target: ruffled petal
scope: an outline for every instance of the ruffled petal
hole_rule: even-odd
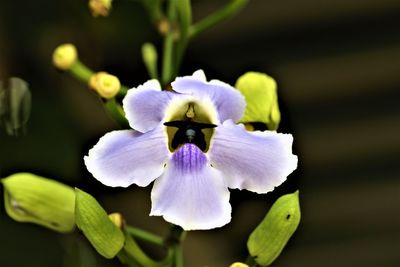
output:
[[[162,176],[155,181],[151,195],[152,203],[152,207],[150,215],[163,216],[165,220],[180,226],[185,230],[191,230],[210,229],[223,226],[229,222],[231,218],[231,207],[229,203],[229,191],[220,172],[210,166],[204,153],[196,146],[192,144],[186,144],[175,152],[171,159],[167,164],[166,170]]]
[[[271,131],[257,132],[247,132],[242,125],[236,125],[231,121],[226,121],[224,124],[216,128],[208,154],[212,165],[223,173],[224,177],[226,177],[229,188],[245,189],[259,193],[266,193],[271,191],[285,181],[287,176],[297,168],[297,156],[292,154],[292,146],[293,138],[291,134],[282,134]]]
[[[236,122],[243,116],[246,103],[244,98],[238,91],[228,84],[217,80],[213,80],[209,82],[205,81],[204,73],[199,71],[190,76],[179,77],[172,83],[172,87],[176,92],[202,97],[206,96],[211,99],[217,109],[220,122],[230,119]]]
[[[169,153],[167,146],[167,138],[164,130],[164,126],[160,126],[153,130],[143,134],[132,130],[127,130],[113,131],[104,135],[94,147],[90,150],[88,155],[84,159],[87,169],[92,173],[95,178],[105,185],[115,187],[126,187],[134,183],[140,186],[146,186],[162,174],[164,170],[164,166],[167,161]]]
[[[144,133],[153,129],[162,121],[166,107],[175,94],[171,92],[161,91],[160,83],[156,80],[151,80],[136,88],[130,89],[123,101],[123,107],[130,126],[137,131]]]

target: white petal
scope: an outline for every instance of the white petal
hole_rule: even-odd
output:
[[[89,151],[89,155],[84,157],[84,160],[87,168],[97,180],[108,186],[117,187],[117,186],[126,187],[134,183],[140,186],[146,186],[163,173],[165,164],[168,158],[169,152],[167,146],[166,136],[163,125],[155,129],[144,134],[130,130],[113,131],[104,135],[94,147]]]
[[[212,165],[223,173],[230,188],[246,189],[258,193],[266,193],[271,191],[285,181],[287,176],[297,168],[297,156],[292,154],[292,147],[293,137],[289,134],[282,134],[271,131],[259,132],[247,132],[242,125],[236,125],[227,120],[224,124],[216,128],[208,154]]]
[[[168,163],[166,170],[162,176],[155,181],[152,191],[152,209],[150,215],[154,215],[163,216],[165,220],[172,223],[180,226],[185,230],[191,230],[210,229],[223,226],[231,220],[231,207],[229,203],[229,192],[222,176],[220,172],[210,166],[204,153],[194,145],[190,144],[186,144],[176,151]]]
[[[130,89],[123,101],[123,107],[130,126],[134,129],[141,132],[146,132],[155,128],[162,120],[164,116],[165,110],[171,100],[176,94],[171,92],[161,91],[160,83],[156,80],[151,80],[136,88]]]
[[[172,88],[177,92],[192,95],[198,98],[202,98],[207,97],[211,100],[218,112],[218,118],[220,122],[230,119],[237,122],[243,115],[246,103],[244,97],[240,93],[240,92],[228,84],[220,81],[214,80],[207,82],[196,77],[192,76],[186,76],[184,77],[178,77],[172,84]]]

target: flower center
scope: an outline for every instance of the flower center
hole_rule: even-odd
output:
[[[167,131],[169,142],[169,148],[172,153],[181,146],[188,143],[196,145],[199,148],[204,152],[207,151],[209,146],[211,137],[213,133],[213,129],[217,126],[211,123],[209,118],[203,113],[198,114],[197,110],[197,105],[193,103],[187,103],[183,112],[181,109],[177,116],[173,116],[173,120],[165,122],[164,125],[167,126]]]

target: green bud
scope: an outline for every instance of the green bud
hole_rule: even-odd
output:
[[[142,55],[143,61],[151,78],[153,79],[157,79],[158,75],[157,70],[157,58],[158,58],[156,49],[152,43],[144,43],[142,46]]]
[[[247,72],[238,79],[235,86],[244,96],[247,104],[244,115],[240,121],[243,123],[248,123],[261,122],[267,125],[268,130],[277,130],[280,120],[280,114],[277,95],[277,86],[275,80],[271,77],[265,74],[257,72]]]
[[[99,254],[109,259],[114,258],[124,245],[125,238],[123,233],[108,216],[104,209],[100,205],[92,196],[78,189],[75,189],[76,199],[75,212],[76,220],[76,224]]]
[[[247,245],[250,254],[259,265],[264,266],[268,266],[278,257],[288,241],[297,228],[301,217],[299,204],[298,191],[282,196],[275,202],[263,220],[251,234],[248,240]]]
[[[70,187],[53,180],[48,179],[29,173],[17,173],[1,180],[4,187],[5,208],[8,215],[15,220],[21,222],[30,222],[38,224],[59,232],[69,232],[73,230],[75,225],[74,214],[75,196],[73,188]]]
[[[0,80],[0,126],[3,125],[7,133],[7,134],[15,136],[22,135],[26,133],[26,125],[28,121],[30,115],[31,105],[31,93],[27,82],[21,79],[16,77],[9,78],[8,87],[4,87],[2,82]]]

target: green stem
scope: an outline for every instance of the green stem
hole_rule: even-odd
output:
[[[231,2],[225,6],[192,26],[190,30],[190,37],[194,37],[201,33],[202,32],[212,27],[222,21],[234,15],[240,11],[249,1],[250,0],[231,0]]]
[[[172,248],[174,253],[174,257],[175,267],[183,267],[183,258],[182,247],[182,243],[186,236],[186,232],[180,227],[175,225],[172,225],[169,235],[165,241],[166,245]]]
[[[182,245],[180,244],[178,244],[174,246],[174,248],[175,256],[174,254],[175,267],[184,267],[184,262],[183,258]]]
[[[140,266],[153,267],[164,267],[171,266],[173,256],[173,252],[172,249],[168,250],[167,254],[164,260],[160,261],[156,261],[152,259],[148,256],[146,254],[139,246],[131,236],[126,232],[125,233],[125,244],[124,248],[123,248],[127,255],[127,260],[133,262],[137,262]]]
[[[124,112],[120,104],[118,104],[114,97],[105,101],[105,107],[112,118],[123,128],[128,128],[129,124],[126,118],[125,117]]]
[[[171,0],[169,1],[168,12],[169,30],[164,39],[163,54],[162,77],[162,81],[163,85],[167,84],[172,80],[172,76],[174,72],[173,54],[174,42],[174,37],[173,24],[175,23],[176,11],[176,0]]]
[[[192,21],[192,17],[191,2],[190,0],[178,0],[177,11],[178,9],[179,19],[179,27],[180,31],[179,40],[177,44],[176,51],[175,67],[175,71],[174,76],[177,76],[179,71],[183,56],[187,46],[189,39],[189,32]]]
[[[162,246],[164,246],[164,242],[163,238],[159,236],[141,229],[134,227],[130,226],[126,226],[125,228],[128,233],[134,237],[143,241],[157,245]]]
[[[90,77],[95,73],[78,60],[71,66],[71,67],[69,70],[73,76],[74,76],[84,82],[87,83],[89,82],[90,78]]]

